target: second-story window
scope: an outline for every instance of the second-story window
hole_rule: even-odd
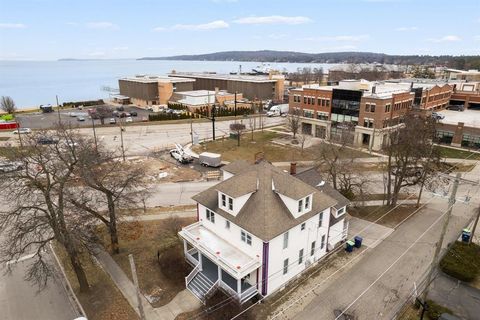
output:
[[[284,275],[288,273],[289,258],[288,260],[288,258],[284,260],[283,267],[283,273]]]
[[[206,216],[207,220],[208,220],[213,223],[215,223],[215,214],[214,212],[209,210],[208,208],[206,211]]]
[[[323,249],[325,245],[325,235],[322,235],[321,240],[321,249]]]
[[[289,235],[288,231],[284,233],[283,240],[283,249],[286,249],[288,246]]]
[[[301,224],[301,231],[305,230],[306,224],[305,222]]]
[[[299,252],[298,264],[301,264],[303,262],[303,258],[304,254],[302,253],[304,253],[304,249],[301,249]]]
[[[316,243],[314,240],[311,244],[311,247],[310,256],[314,256],[315,252],[315,247]]]
[[[246,243],[247,244],[251,246],[252,244],[252,239],[251,235],[246,232],[242,230],[241,231],[241,241]]]
[[[322,227],[323,219],[323,213],[322,211],[319,215],[319,219],[318,226],[319,228]]]

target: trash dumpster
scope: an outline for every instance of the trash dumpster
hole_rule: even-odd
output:
[[[353,241],[350,240],[346,242],[346,246],[345,250],[348,252],[352,252],[355,244]]]
[[[363,238],[359,236],[355,236],[354,239],[354,244],[356,248],[360,248],[362,244]]]
[[[462,230],[462,241],[465,242],[469,242],[470,240],[471,235],[471,231],[467,228],[466,228]]]

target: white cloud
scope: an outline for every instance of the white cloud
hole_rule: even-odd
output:
[[[455,35],[446,35],[446,36],[439,38],[432,38],[428,39],[428,41],[435,42],[451,42],[460,41],[461,39],[461,38]]]
[[[102,22],[90,22],[86,24],[87,28],[94,29],[95,29],[114,30],[119,28],[117,25],[110,22],[100,21]]]
[[[169,30],[169,29],[174,30],[179,30],[200,31],[219,29],[222,29],[229,28],[229,24],[223,20],[218,20],[203,24],[177,24],[169,28],[163,27],[157,27],[152,30],[158,32]]]
[[[298,40],[313,41],[348,41],[357,42],[361,41],[366,40],[371,36],[368,35],[341,35],[337,36],[327,36],[309,37],[301,38]]]
[[[409,26],[411,27],[399,27],[394,30],[396,31],[413,31],[418,30],[418,28],[414,26]]]
[[[285,24],[294,25],[307,23],[312,22],[312,19],[302,16],[282,16],[275,15],[271,16],[267,16],[255,17],[256,16],[240,18],[232,22],[240,24]]]
[[[0,23],[0,29],[21,29],[26,28],[26,25],[21,23]]]

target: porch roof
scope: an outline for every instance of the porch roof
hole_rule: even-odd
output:
[[[197,248],[200,252],[219,265],[227,272],[238,278],[242,277],[261,266],[260,257],[254,258],[251,257],[236,247],[232,245],[202,225],[202,222],[197,222],[182,229],[179,233],[180,236],[186,240],[192,245]]]

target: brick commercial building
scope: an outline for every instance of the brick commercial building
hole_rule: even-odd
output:
[[[204,107],[209,107],[215,104],[221,106],[234,107],[235,101],[235,94],[220,90],[211,91],[209,90],[194,90],[192,91],[187,91],[175,92],[172,97],[170,101],[181,104],[186,107],[192,112],[199,108]],[[237,107],[245,107],[245,105],[251,107],[250,103],[244,99],[242,93],[237,93],[236,96],[237,103]]]
[[[260,75],[248,75],[205,73],[170,73],[170,77],[175,77],[194,79],[193,90],[209,90],[213,91],[217,88],[232,93],[237,92],[241,92],[244,98],[251,100],[265,100],[270,99],[276,101],[283,101],[284,91],[284,76],[280,74]]]
[[[378,82],[371,82],[364,80],[348,80],[340,81],[338,85],[329,86],[309,85],[290,90],[289,101],[291,110],[300,110],[301,116],[301,133],[311,135],[325,139],[338,138],[349,132],[351,136],[351,143],[357,146],[364,146],[374,150],[379,150],[384,143],[388,143],[388,136],[391,131],[399,128],[402,124],[402,117],[410,110],[415,110],[426,116],[430,116],[433,111],[439,112],[448,108],[455,104],[464,104],[466,109],[480,109],[480,96],[479,89],[480,83],[464,82],[450,82],[431,80],[404,79]],[[447,128],[444,141],[448,140],[456,145],[466,145],[466,141],[475,140],[476,132],[475,128],[471,128],[465,122],[462,126],[462,133],[457,133],[457,138],[453,139],[454,133],[458,131],[444,124]],[[475,135],[473,138],[468,136],[463,137],[463,132]]]
[[[141,107],[145,107],[151,105],[166,105],[171,98],[174,92],[179,91],[186,91],[193,90],[194,79],[186,78],[159,76],[136,75],[136,76],[119,79],[119,83],[120,95],[130,98],[131,103],[135,104]]]

